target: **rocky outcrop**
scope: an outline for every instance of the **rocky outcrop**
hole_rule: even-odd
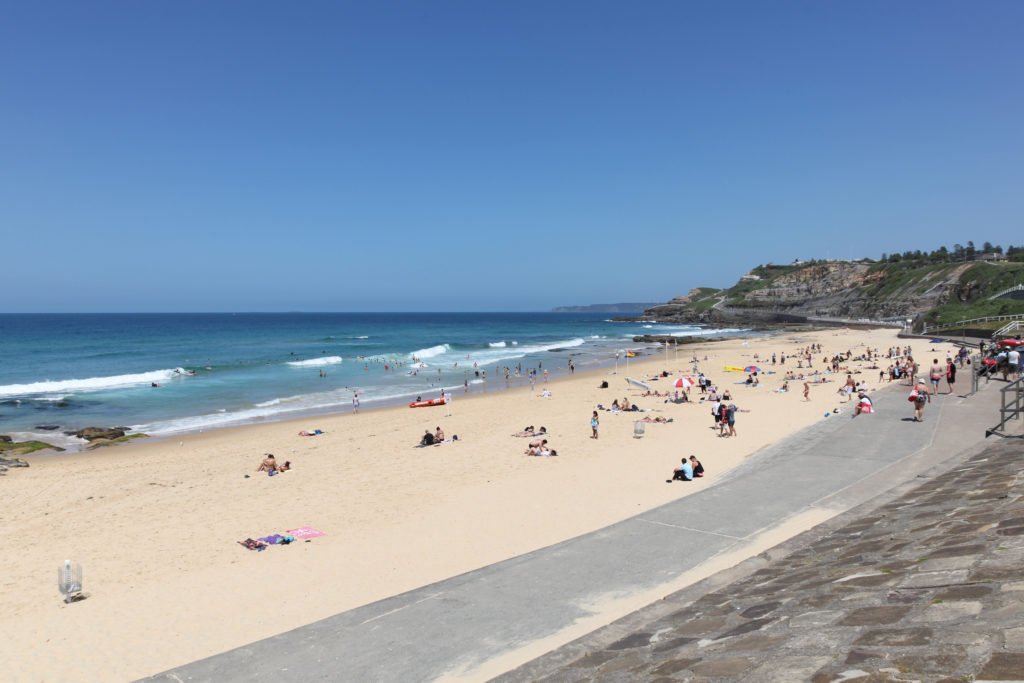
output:
[[[121,428],[110,428],[88,427],[77,431],[65,432],[65,435],[72,436],[89,441],[93,441],[101,439],[111,440],[120,438],[125,436],[125,430]]]
[[[969,301],[978,296],[976,282],[960,283],[960,277],[971,264],[951,264],[943,268],[902,269],[896,266],[858,262],[830,261],[783,267],[760,267],[744,277],[733,288],[717,291],[696,289],[644,312],[645,319],[720,326],[740,324],[751,325],[798,322],[808,319],[914,318],[952,300]]]
[[[11,456],[0,455],[0,467],[5,468],[29,467],[29,463],[23,459]]]

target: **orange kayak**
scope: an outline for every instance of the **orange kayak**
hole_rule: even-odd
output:
[[[415,401],[409,404],[409,408],[423,407],[443,405],[445,403],[445,399],[439,398],[434,399]]]

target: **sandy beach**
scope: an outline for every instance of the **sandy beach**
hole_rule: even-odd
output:
[[[720,437],[696,387],[688,404],[671,404],[626,384],[626,368],[594,370],[506,391],[455,396],[449,408],[390,408],[227,429],[70,455],[31,457],[31,466],[0,477],[4,503],[0,528],[4,541],[0,620],[5,680],[130,680],[248,643],[358,606],[583,534],[710,486],[739,462],[787,435],[822,420],[836,407],[848,418],[855,405],[836,394],[846,374],[824,374],[831,382],[811,385],[809,402],[802,398],[802,381],[790,382],[789,393],[778,393],[785,370],[796,369],[796,351],[817,342],[824,350],[814,354],[814,370],[825,370],[823,356],[906,345],[893,330],[837,330],[695,344],[674,350],[630,359],[629,376],[642,379],[668,371],[672,375],[649,382],[652,389],[669,392],[678,376],[694,376],[689,359],[696,355],[701,370],[740,407],[735,437]],[[87,600],[65,606],[56,586],[57,567],[67,558],[82,565]],[[306,526],[325,532],[324,536],[254,553],[236,542]],[[545,426],[558,457],[526,457],[527,439],[510,436],[528,425]],[[696,454],[708,472],[702,481],[665,483],[681,457]],[[590,439],[591,411],[626,397],[648,413],[600,413],[600,439]],[[267,451],[292,462],[293,470],[271,478],[255,471]],[[922,369],[953,346],[911,341]],[[422,434],[438,426],[459,441],[423,448],[414,447]],[[723,366],[761,366],[760,387],[742,385],[746,373],[723,371]],[[853,376],[877,391],[891,385],[874,368]],[[671,424],[647,424],[643,438],[634,438],[633,421],[646,416],[672,418]],[[786,366],[770,364],[772,352],[788,356]],[[308,438],[297,434],[316,427],[325,433]],[[848,362],[854,373],[870,363]],[[552,396],[537,396],[545,386]]]

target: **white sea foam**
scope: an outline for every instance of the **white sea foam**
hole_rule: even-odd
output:
[[[418,350],[409,354],[410,357],[418,359],[431,358],[448,352],[452,349],[448,343]]]
[[[491,342],[489,343],[489,347],[494,348],[505,348],[507,345],[505,341],[501,341],[497,342]]]
[[[14,384],[0,386],[0,397],[23,396],[30,396],[38,394],[45,394],[52,397],[58,393],[67,394],[115,389],[150,384],[169,380],[178,377],[188,376],[186,372],[179,369],[168,369],[142,373],[80,379],[56,380],[49,380],[26,384]]]
[[[255,406],[261,408],[270,407],[276,405],[278,405],[282,402],[280,398],[276,398],[271,400],[255,404]]]
[[[343,362],[342,356],[328,356],[326,357],[297,361],[286,362],[287,365],[298,367],[311,367],[331,365]]]
[[[344,407],[351,404],[351,391],[339,390],[274,399],[254,405],[250,408],[177,418],[132,426],[133,430],[155,436],[194,432],[208,429],[255,423],[280,418],[292,413],[323,411]],[[360,401],[364,405],[379,401],[390,401],[416,396],[417,392],[424,393],[421,387],[417,389],[409,387],[379,391],[383,387],[376,387],[367,391],[360,391]],[[454,385],[448,391],[454,391]]]

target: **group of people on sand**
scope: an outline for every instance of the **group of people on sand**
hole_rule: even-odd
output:
[[[445,435],[440,426],[437,426],[434,433],[432,433],[428,430],[426,430],[419,443],[420,446],[426,446],[440,444],[445,441]]]
[[[549,446],[547,439],[535,439],[529,443],[527,448],[524,453],[530,456],[539,456],[548,457],[557,456],[558,452]]]
[[[273,476],[291,469],[291,462],[286,460],[284,464],[278,464],[274,455],[268,452],[256,471],[261,472],[266,471],[269,476]]]
[[[687,481],[691,481],[696,477],[704,477],[704,469],[702,464],[694,455],[690,455],[688,460],[686,457],[682,458],[681,465],[674,469],[672,478],[666,480],[666,483],[671,483],[676,480]]]

